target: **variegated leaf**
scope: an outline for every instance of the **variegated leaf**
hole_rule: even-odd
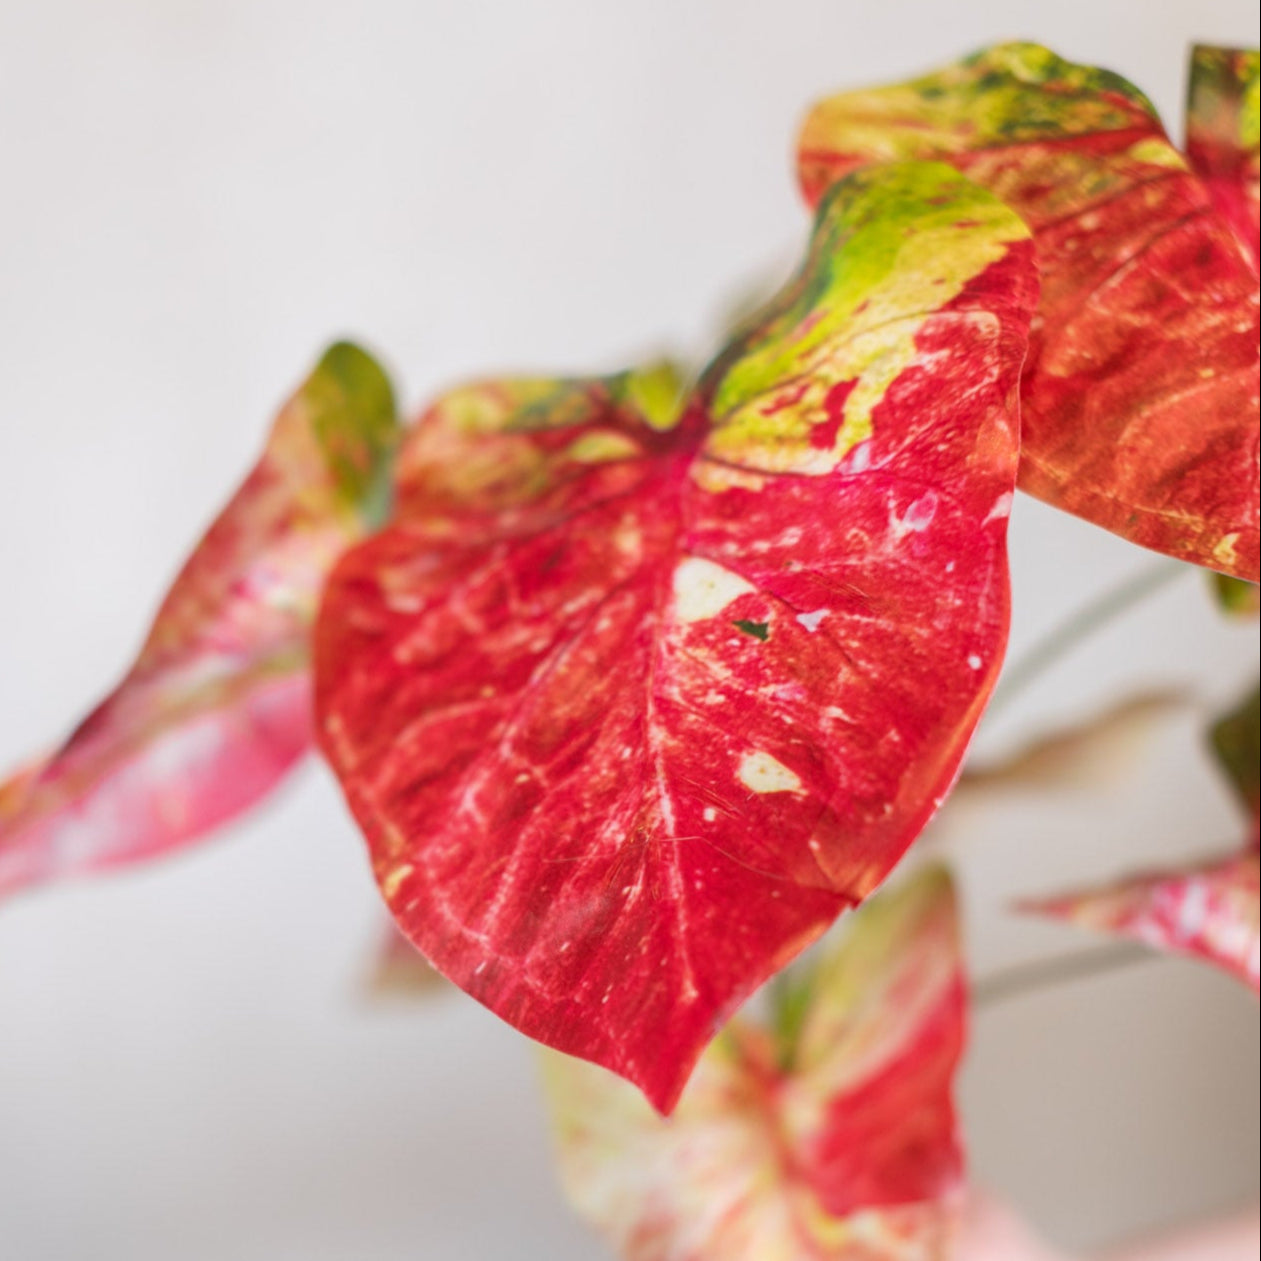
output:
[[[737,1017],[705,1054],[673,1117],[662,1120],[627,1085],[598,1067],[548,1052],[545,1066],[563,1182],[573,1206],[629,1261],[947,1261],[961,1189],[962,1157],[951,1091],[964,1038],[965,993],[952,888],[945,873],[934,869],[871,901],[792,987],[774,1028]]]
[[[1261,55],[1257,51],[1198,46],[1192,49],[1187,106],[1187,153],[1193,167],[1206,180],[1213,198],[1253,258],[1254,265],[1261,263],[1259,184],[1261,173]]]
[[[308,640],[323,579],[343,549],[383,516],[396,425],[392,393],[384,373],[364,351],[345,343],[333,346],[279,414],[262,457],[189,558],[166,596],[134,665],[118,686],[52,755],[0,786],[0,891],[145,858],[187,843],[250,806],[272,788],[312,741]]]
[[[1200,179],[1171,145],[1144,94],[1115,74],[1069,63],[1037,45],[1008,43],[903,85],[836,96],[816,106],[805,123],[799,151],[801,181],[812,201],[837,178],[868,162],[920,157],[947,160],[1004,199],[1034,229],[1043,290],[1022,387],[1022,489],[1143,545],[1254,582],[1258,577],[1258,270]]]
[[[1015,388],[1036,287],[1028,233],[1014,214],[947,166],[908,163],[855,175],[821,204],[809,254],[798,276],[715,361],[683,400],[659,371],[599,379],[490,381],[447,394],[424,415],[399,454],[397,521],[338,564],[319,620],[316,666],[321,741],[369,841],[379,883],[403,930],[447,976],[530,1036],[623,1073],[668,1111],[717,1024],[745,997],[880,882],[946,793],[1003,658],[1008,614],[1005,536],[1016,462]]]

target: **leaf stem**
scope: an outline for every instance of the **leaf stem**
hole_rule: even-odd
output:
[[[1162,560],[1076,611],[1032,646],[1000,679],[989,708],[992,715],[1010,704],[1012,700],[1077,647],[1082,641],[1175,580],[1192,571],[1192,567],[1177,561]]]
[[[1016,965],[997,972],[973,985],[973,1000],[976,1007],[983,1008],[1045,989],[1123,970],[1138,964],[1157,962],[1166,957],[1139,943],[1118,943],[1077,951],[1068,955]]]

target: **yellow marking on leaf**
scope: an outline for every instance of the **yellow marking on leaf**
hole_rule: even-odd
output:
[[[575,462],[591,464],[609,462],[633,457],[641,453],[639,446],[628,436],[612,431],[593,431],[580,436],[563,452],[566,458]]]
[[[1168,142],[1155,137],[1149,137],[1135,143],[1127,151],[1127,155],[1137,161],[1185,172],[1190,169],[1182,155]]]
[[[836,467],[850,450],[873,435],[873,414],[891,386],[920,356],[917,340],[926,322],[961,293],[967,284],[1003,257],[1011,243],[1028,239],[1028,229],[1012,211],[952,168],[938,163],[908,163],[852,175],[836,184],[820,204],[812,251],[799,275],[772,307],[733,361],[726,360],[714,392],[715,427],[706,450],[721,460],[765,471],[824,475]],[[815,426],[836,422],[836,408],[842,408],[834,441],[822,450],[810,440]],[[842,405],[834,391],[851,383]]]

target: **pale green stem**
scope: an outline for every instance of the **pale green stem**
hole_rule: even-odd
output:
[[[1003,672],[989,707],[990,714],[998,712],[1094,633],[1177,579],[1193,571],[1192,567],[1181,562],[1162,560],[1083,607],[1033,645],[1013,666]]]

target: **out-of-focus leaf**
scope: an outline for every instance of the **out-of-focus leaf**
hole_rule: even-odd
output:
[[[1248,582],[1218,573],[1212,573],[1208,576],[1212,581],[1214,594],[1220,607],[1228,613],[1240,617],[1256,617],[1261,610],[1261,588],[1256,583]]]
[[[189,558],[161,605],[138,658],[121,683],[50,757],[0,787],[0,891],[149,857],[193,840],[251,805],[270,790],[312,740],[308,641],[324,576],[344,548],[380,519],[389,493],[388,466],[396,434],[393,396],[386,376],[366,352],[344,343],[333,346],[278,416],[262,457]]]
[[[1164,950],[1202,957],[1234,973],[1257,991],[1261,986],[1261,895],[1259,891],[1259,755],[1261,751],[1261,691],[1254,691],[1240,706],[1213,725],[1211,736],[1216,752],[1250,814],[1251,841],[1243,854],[1173,872],[1147,874],[1099,888],[1024,904],[1025,910],[1069,921],[1083,927],[1137,939]]]
[[[1251,254],[1254,264],[1261,262],[1259,184],[1261,173],[1261,56],[1258,51],[1198,46],[1192,49],[1187,104],[1187,153],[1193,167],[1206,181],[1216,203]]]
[[[1218,720],[1211,732],[1212,745],[1220,762],[1251,817],[1255,835],[1261,813],[1261,706],[1261,688],[1254,690],[1239,706]]]
[[[915,157],[947,160],[1004,199],[1034,230],[1042,276],[1042,294],[1022,385],[1022,489],[1152,549],[1255,582],[1258,577],[1258,286],[1256,265],[1216,206],[1206,186],[1169,142],[1144,94],[1115,74],[1070,63],[1033,44],[1000,45],[904,85],[835,96],[815,107],[804,124],[799,153],[802,186],[812,202],[837,178],[868,162]]]
[[[1122,772],[1152,734],[1157,724],[1187,704],[1185,695],[1167,689],[1124,698],[1075,725],[1039,738],[996,761],[964,768],[956,793],[1012,788],[1052,789],[1087,784],[1106,784]]]
[[[859,911],[838,943],[825,951],[809,976],[806,1008],[792,1046],[784,1047],[773,1030],[737,1017],[702,1058],[673,1118],[662,1120],[628,1086],[598,1067],[548,1052],[544,1069],[565,1188],[574,1207],[629,1261],[947,1261],[962,1177],[962,1157],[951,1091],[965,1033],[965,993],[952,888],[945,873],[933,869],[880,896]]]
[[[1259,884],[1257,851],[1253,851],[1196,868],[1130,878],[1105,887],[1024,904],[1022,909],[1073,923],[1077,926],[1143,941],[1157,949],[1204,958],[1235,974],[1257,991],[1259,982]]]
[[[321,742],[368,837],[381,890],[405,932],[447,976],[530,1036],[623,1073],[668,1111],[714,1029],[739,1002],[881,881],[946,793],[1002,660],[1009,611],[1005,540],[1016,458],[1015,386],[1036,285],[1027,230],[1000,202],[942,164],[903,164],[857,174],[824,199],[802,271],[672,408],[641,372],[603,379],[490,381],[446,395],[420,420],[399,454],[397,521],[346,556],[332,576],[317,630],[316,670]]]
[[[370,992],[380,995],[416,997],[427,997],[452,989],[449,983],[399,930],[391,920],[383,935],[369,982]]]

